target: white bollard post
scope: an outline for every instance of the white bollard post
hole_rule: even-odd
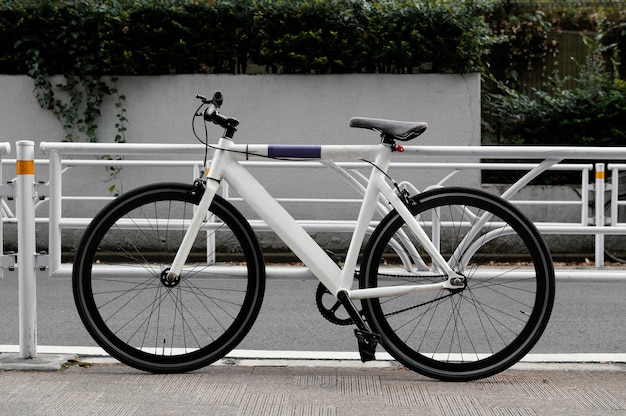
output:
[[[596,227],[604,227],[605,217],[604,211],[605,199],[605,167],[604,163],[597,163],[595,166],[595,211]],[[604,267],[604,233],[599,233],[595,235],[595,263],[596,267]]]
[[[30,141],[17,141],[16,146],[17,155],[16,170],[17,175],[16,202],[16,213],[18,228],[18,253],[17,257],[19,301],[19,345],[20,349],[19,358],[25,359],[30,358],[37,358],[37,335],[36,286],[35,257],[36,250],[35,243],[35,219],[34,196],[34,143]]]

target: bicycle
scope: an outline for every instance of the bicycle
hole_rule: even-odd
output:
[[[204,139],[206,172],[192,184],[164,183],[144,186],[119,196],[94,217],[79,245],[73,266],[73,292],[78,312],[89,333],[103,349],[123,363],[142,370],[158,373],[187,372],[220,360],[242,340],[251,327],[261,307],[265,286],[265,263],[259,241],[247,220],[232,204],[217,194],[222,182],[227,182],[290,248],[321,282],[318,299],[321,312],[332,322],[353,325],[362,361],[375,360],[375,350],[380,343],[396,360],[412,370],[437,379],[463,381],[486,377],[507,369],[532,349],[547,325],[554,300],[554,270],[549,250],[535,226],[507,201],[482,191],[462,188],[442,188],[411,195],[387,174],[392,154],[404,148],[395,142],[412,140],[424,132],[428,124],[365,118],[351,118],[350,126],[378,131],[382,141],[373,145],[279,145],[237,144],[233,140],[239,121],[219,113],[224,98],[219,91],[210,99],[199,96],[201,103],[193,118],[203,118],[206,137],[208,122],[225,129],[215,145]],[[296,160],[363,160],[371,164],[371,172],[343,266],[329,256],[239,162],[254,157]],[[374,228],[371,222],[381,202],[389,211]],[[368,242],[359,258],[363,240],[370,234]],[[215,152],[207,164],[210,147]]]

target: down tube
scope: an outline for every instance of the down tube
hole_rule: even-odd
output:
[[[232,187],[257,213],[299,258],[324,285],[335,296],[340,289],[340,276],[341,270],[314,240],[295,220],[265,189],[247,170],[234,160],[229,160],[228,165],[224,169],[224,178]]]

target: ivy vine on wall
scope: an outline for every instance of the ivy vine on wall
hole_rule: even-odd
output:
[[[49,110],[57,118],[62,128],[64,141],[77,141],[98,142],[97,130],[103,103],[108,96],[114,101],[116,112],[116,129],[115,142],[122,143],[126,142],[127,111],[125,105],[126,98],[117,88],[117,78],[111,76],[110,56],[107,45],[110,41],[106,34],[109,30],[110,22],[105,17],[108,12],[107,4],[76,1],[35,0],[20,2],[6,1],[0,20],[0,26],[4,35],[9,34],[13,39],[13,49],[18,62],[16,72],[25,73],[33,79],[35,96],[41,108]],[[108,189],[112,194],[118,194],[121,188],[120,167],[106,166],[106,172],[110,185]],[[110,155],[102,159],[113,159]]]
[[[106,52],[105,19],[98,18],[99,13],[94,13],[94,6],[79,2],[71,4],[50,1],[41,3],[39,8],[29,7],[18,21],[14,30],[18,33],[37,27],[37,31],[32,30],[17,37],[14,43],[15,49],[22,58],[25,71],[34,81],[34,92],[40,106],[51,111],[61,124],[65,141],[97,141],[97,123],[101,113],[101,107],[105,97],[112,96],[117,110],[117,129],[116,142],[125,142],[126,121],[125,96],[119,93],[115,77],[105,78],[104,74],[109,74],[109,59]]]

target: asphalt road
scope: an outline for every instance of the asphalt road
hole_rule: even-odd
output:
[[[626,313],[626,282],[558,281],[555,308],[548,328],[532,353],[626,353],[626,328],[624,324]],[[268,281],[264,303],[258,320],[250,333],[238,348],[261,350],[326,351],[357,351],[356,340],[351,326],[336,326],[326,321],[317,310],[314,298],[317,282],[312,280],[272,279]],[[71,281],[66,278],[40,278],[37,283],[38,313],[38,345],[77,346],[92,346],[96,345],[83,327],[74,306],[71,290]],[[0,314],[2,321],[0,328],[0,345],[18,345],[18,289],[17,278],[5,277],[0,283]]]

